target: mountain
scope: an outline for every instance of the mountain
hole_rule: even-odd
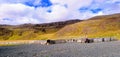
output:
[[[80,38],[84,37],[93,38],[108,37],[114,37],[120,39],[120,14],[113,14],[111,15],[97,16],[84,21],[80,22],[70,25],[65,26],[65,27],[60,30],[56,32],[55,36],[57,37],[55,38],[78,38],[82,37]]]
[[[86,38],[84,37],[93,38],[109,37],[114,37],[120,39],[120,14],[113,14],[111,15],[106,15],[93,17],[89,19],[85,20],[77,20],[79,19],[73,20],[64,21],[56,22],[49,23],[37,24],[32,24],[28,23],[30,24],[13,25],[2,25],[1,23],[0,28],[0,40],[39,40],[54,39],[60,39],[75,38]]]
[[[65,26],[76,23],[81,21],[83,20],[79,20],[77,19],[75,20],[62,21],[58,22],[47,23],[41,24],[29,24],[31,23],[27,24],[15,25],[0,25],[0,40],[36,40],[37,39],[44,40],[49,38],[53,38],[54,33],[56,32]]]

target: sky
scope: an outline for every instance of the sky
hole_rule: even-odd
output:
[[[32,24],[45,23],[54,22],[67,20],[76,19],[85,20],[92,17],[102,15],[107,15],[111,14],[120,13],[120,0],[0,0],[0,24],[6,24],[15,25],[27,23],[34,23]]]

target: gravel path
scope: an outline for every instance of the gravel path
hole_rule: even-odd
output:
[[[113,42],[94,43],[68,43],[62,44],[46,45],[34,44],[22,45],[14,46],[4,47],[0,47],[0,57],[120,57],[120,41],[115,41]]]

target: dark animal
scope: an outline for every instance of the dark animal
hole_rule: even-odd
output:
[[[66,43],[66,40],[47,40],[47,44],[55,44]]]
[[[105,42],[105,40],[106,39],[102,38],[102,42]]]
[[[95,40],[86,38],[85,43],[93,43],[94,41]]]
[[[85,43],[90,43],[90,40],[87,38],[86,37]]]
[[[47,40],[47,44],[55,44],[55,40]]]

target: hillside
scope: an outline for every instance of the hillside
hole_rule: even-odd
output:
[[[97,16],[81,22],[66,26],[57,32],[56,32],[55,36],[58,38],[69,38],[82,37],[80,38],[85,37],[93,38],[106,37],[115,37],[120,39],[120,14],[114,14],[112,15],[107,15],[101,16]]]
[[[57,22],[48,23],[40,24],[28,24],[14,25],[0,25],[0,40],[34,40],[38,39],[43,40],[50,38],[53,38],[54,33],[56,32],[65,26],[68,25],[76,23],[81,21],[83,20],[76,20],[78,19],[74,20],[63,21]]]
[[[66,21],[54,22],[50,23],[38,24],[29,24],[13,25],[0,25],[0,40],[39,40],[54,39],[59,39],[74,38],[83,38],[87,37],[92,38],[109,37],[115,37],[120,39],[120,14],[114,14],[112,15],[97,16],[95,17],[82,21],[84,20],[70,20]]]

